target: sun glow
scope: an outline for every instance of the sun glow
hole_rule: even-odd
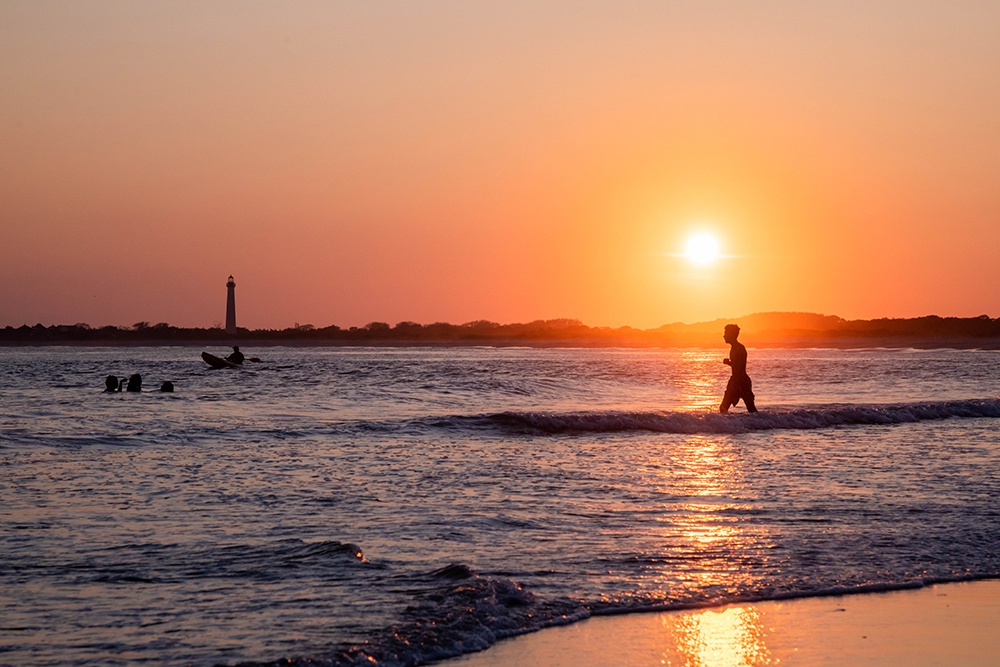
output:
[[[719,256],[719,244],[716,238],[710,234],[706,233],[699,233],[689,238],[686,245],[685,251],[685,255],[691,262],[701,265],[707,265],[715,262]]]

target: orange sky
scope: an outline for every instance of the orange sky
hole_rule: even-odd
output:
[[[1000,4],[991,1],[803,2],[620,1],[440,2],[58,2],[7,0],[0,13],[0,325],[158,323],[206,327],[224,322],[226,276],[236,275],[239,325],[254,328],[338,324],[575,318],[591,325],[650,327],[765,311],[800,310],[853,318],[1000,315]],[[698,268],[678,256],[690,232],[713,230],[726,258]]]

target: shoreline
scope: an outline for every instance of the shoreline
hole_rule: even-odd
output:
[[[503,348],[512,347],[544,349],[550,348],[621,349],[712,349],[725,347],[723,345],[671,344],[650,344],[640,342],[579,339],[403,340],[347,340],[242,338],[235,337],[227,340],[209,339],[175,340],[165,339],[135,340],[78,340],[0,341],[0,348],[45,347],[163,347],[230,348],[235,344],[245,347],[347,347],[370,348]],[[975,338],[857,337],[859,338],[765,340],[755,341],[747,349],[852,349],[935,350],[944,349],[967,350],[1000,350],[1000,338]]]
[[[670,611],[654,611],[592,617],[579,622],[502,640],[486,650],[442,661],[442,667],[507,667],[511,665],[559,667],[603,667],[607,665],[717,667],[786,664],[816,666],[851,665],[855,667],[957,665],[976,667],[998,664],[993,638],[1000,629],[1000,578],[933,584],[920,588],[729,604],[717,607]]]

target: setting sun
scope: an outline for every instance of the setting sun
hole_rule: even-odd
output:
[[[688,259],[696,264],[705,265],[712,263],[719,257],[719,244],[715,237],[706,233],[700,233],[689,238],[686,245],[685,254]]]

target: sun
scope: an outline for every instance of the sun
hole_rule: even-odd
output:
[[[687,242],[685,249],[685,255],[691,262],[701,265],[707,265],[715,262],[719,257],[719,244],[717,240],[713,235],[706,233],[699,233],[690,237]]]

